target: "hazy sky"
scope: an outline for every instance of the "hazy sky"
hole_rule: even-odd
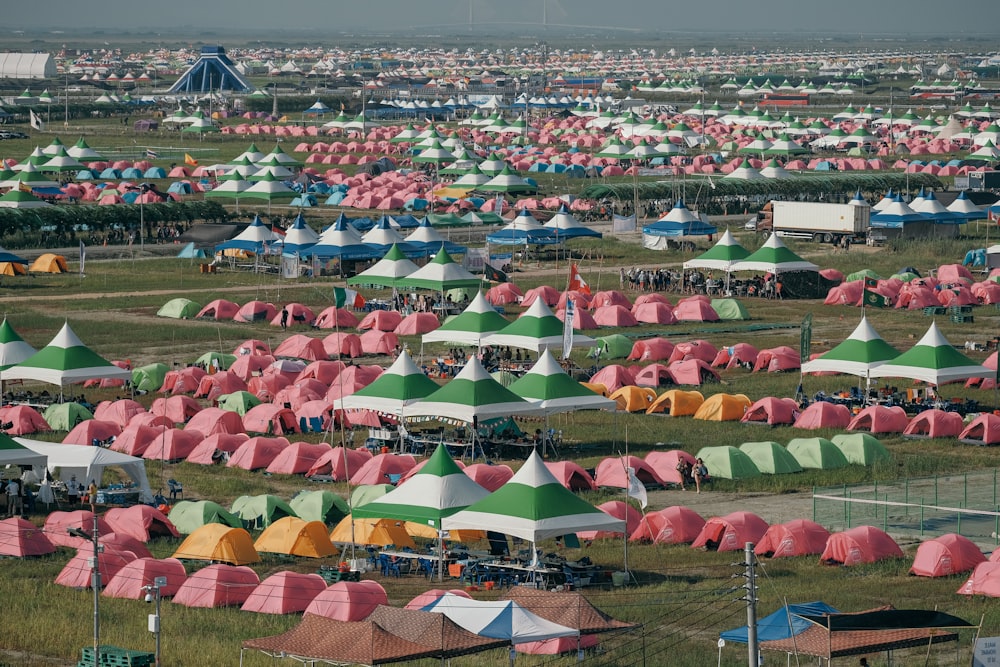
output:
[[[105,34],[116,29],[170,30],[181,28],[219,30],[305,29],[313,37],[318,30],[401,30],[418,25],[421,32],[432,32],[422,26],[447,25],[456,31],[468,25],[470,1],[476,23],[505,22],[542,24],[542,0],[218,0],[214,2],[202,0],[44,0],[38,3],[7,0],[0,31],[22,29],[100,27]],[[966,0],[956,3],[935,0],[737,0],[546,0],[549,24],[604,26],[671,31],[809,31],[833,33],[884,33],[957,34],[964,30],[982,35],[1000,27],[1000,0]]]

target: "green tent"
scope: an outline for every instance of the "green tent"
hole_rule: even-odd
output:
[[[479,346],[483,338],[506,327],[510,322],[500,315],[486,299],[482,292],[477,292],[472,300],[462,313],[447,321],[437,329],[422,335],[422,343],[435,342],[444,342]]]
[[[801,472],[802,468],[793,456],[782,446],[778,443],[773,441],[765,441],[761,442],[747,442],[740,445],[739,449],[750,457],[760,472],[766,474],[781,474]]]
[[[709,472],[709,476],[722,479],[743,479],[760,476],[761,472],[750,457],[738,448],[731,446],[711,446],[705,447],[697,452],[697,457],[702,459]]]
[[[93,414],[90,410],[79,404],[72,402],[55,403],[48,406],[43,413],[43,417],[45,420],[54,431],[71,431],[79,422],[89,420],[94,418]]]
[[[711,305],[722,321],[743,320],[749,320],[750,317],[748,312],[741,302],[733,298],[718,298],[711,300]]]
[[[543,413],[539,407],[521,398],[503,386],[490,376],[476,357],[471,357],[455,378],[423,399],[406,409],[409,417],[424,417],[428,419],[450,418],[468,423],[502,416],[525,415],[539,415]]]
[[[395,489],[396,487],[390,484],[378,484],[374,485],[358,485],[352,492],[350,498],[350,507],[356,507],[362,505],[377,499],[385,495]]]
[[[207,352],[197,358],[194,363],[202,366],[207,369],[213,366],[216,361],[218,364],[218,368],[222,370],[228,369],[236,360],[236,355],[226,353],[214,352]]]
[[[36,351],[31,345],[24,341],[8,322],[5,317],[0,326],[0,371],[4,370],[23,361],[36,353]]]
[[[385,287],[395,287],[401,280],[417,271],[419,267],[406,257],[398,245],[394,243],[384,257],[371,267],[350,278],[346,281],[349,286],[364,285],[369,285]]]
[[[756,251],[744,259],[737,262],[732,266],[732,271],[745,271],[768,272],[775,274],[800,271],[817,272],[818,266],[801,258],[788,248],[777,234],[772,234],[765,243]]]
[[[849,463],[867,466],[883,461],[888,462],[892,460],[891,454],[879,440],[869,433],[848,433],[835,435],[831,441],[839,448]]]
[[[242,529],[243,523],[239,517],[231,513],[221,506],[211,501],[181,501],[173,506],[169,514],[169,519],[181,534],[189,534],[206,524],[218,523]]]
[[[154,363],[137,368],[132,371],[132,382],[136,389],[141,391],[156,392],[163,386],[165,377],[170,368],[166,364],[160,363]]]
[[[921,381],[937,386],[951,382],[977,377],[982,378],[995,377],[995,371],[973,361],[953,346],[940,331],[934,322],[928,330],[915,346],[886,363],[876,367],[870,373],[871,377],[907,378]]]
[[[596,338],[597,345],[600,350],[601,356],[608,359],[625,358],[630,354],[634,344],[632,340],[626,336],[621,334],[612,334],[612,335]]]
[[[483,342],[487,345],[516,347],[540,352],[545,349],[555,348],[561,350],[564,344],[564,324],[552,312],[542,299],[536,299],[527,310],[515,320],[496,333],[485,338]],[[572,347],[592,347],[596,345],[596,340],[578,333],[574,330],[572,340]]]
[[[246,391],[238,391],[232,393],[220,396],[217,402],[217,406],[222,409],[235,412],[243,416],[251,409],[263,402],[255,395]]]
[[[234,501],[231,509],[232,513],[240,517],[249,529],[264,529],[275,521],[286,516],[296,516],[295,512],[289,504],[276,496],[268,494],[253,496],[241,496]]]
[[[802,364],[802,373],[825,371],[843,373],[868,378],[872,369],[899,356],[899,352],[883,339],[868,322],[864,315],[855,330],[842,342],[816,359]]]
[[[862,280],[869,278],[876,280],[880,279],[878,273],[872,269],[868,268],[848,274],[845,278],[845,282],[852,282]]]
[[[186,298],[174,298],[164,304],[157,312],[157,316],[178,319],[187,319],[195,317],[201,309],[200,305]]]
[[[131,371],[115,366],[85,346],[66,322],[59,332],[48,345],[24,361],[4,371],[4,380],[21,379],[32,380],[61,386],[91,379],[121,379],[126,381],[131,379]]]
[[[735,263],[749,256],[749,251],[741,245],[732,233],[727,229],[712,248],[695,258],[684,262],[683,268],[702,268],[730,272]]]
[[[568,375],[547,349],[541,353],[537,362],[526,374],[509,386],[512,392],[528,401],[538,405],[548,414],[586,409],[596,409],[615,410],[616,402],[595,393]]]
[[[397,286],[403,288],[427,289],[442,292],[455,288],[469,287],[478,288],[482,282],[482,277],[471,274],[459,264],[454,261],[443,247],[435,255],[434,259],[423,267],[398,281]]]
[[[848,461],[838,447],[828,439],[816,437],[798,438],[790,440],[787,446],[788,451],[804,469],[818,469],[825,470],[841,468],[849,465]]]
[[[438,390],[440,386],[424,374],[411,359],[408,352],[404,349],[390,367],[370,384],[354,393],[336,401],[337,409],[370,409],[397,415],[404,414],[406,406],[424,398]]]
[[[350,512],[348,505],[338,494],[325,490],[316,490],[318,491],[301,492],[288,503],[298,517],[306,521],[319,521],[328,525],[335,525]]]

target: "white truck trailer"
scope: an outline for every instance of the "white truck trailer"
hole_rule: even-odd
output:
[[[867,203],[861,200],[855,200],[845,204],[780,201],[775,200],[767,203],[758,216],[757,231],[763,233],[773,232],[785,237],[808,239],[818,242],[839,244],[845,236],[851,237],[851,242],[864,242],[869,230],[871,209]]]

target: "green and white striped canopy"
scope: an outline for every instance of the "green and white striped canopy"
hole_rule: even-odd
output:
[[[872,369],[898,357],[899,352],[882,338],[869,323],[865,316],[849,337],[829,351],[818,358],[802,364],[802,373],[825,372],[835,372],[864,377],[869,377]]]
[[[4,371],[4,380],[17,379],[33,380],[61,386],[91,379],[121,379],[127,381],[132,379],[131,371],[115,366],[88,348],[83,343],[66,323],[48,345],[24,361]]]
[[[916,379],[936,386],[946,383],[977,377],[991,377],[995,375],[995,371],[975,362],[957,350],[941,333],[935,321],[916,345],[889,362],[872,369],[870,377],[892,377]]]
[[[471,423],[476,419],[483,420],[512,415],[542,415],[542,409],[518,396],[503,386],[487,372],[477,358],[472,357],[458,375],[441,388],[407,409],[407,418],[423,417],[428,419],[441,418],[448,418]]]

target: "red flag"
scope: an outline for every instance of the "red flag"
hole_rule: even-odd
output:
[[[591,290],[588,284],[585,282],[580,274],[576,263],[572,263],[570,267],[570,272],[568,288],[569,291],[577,291],[589,295],[591,294]]]

